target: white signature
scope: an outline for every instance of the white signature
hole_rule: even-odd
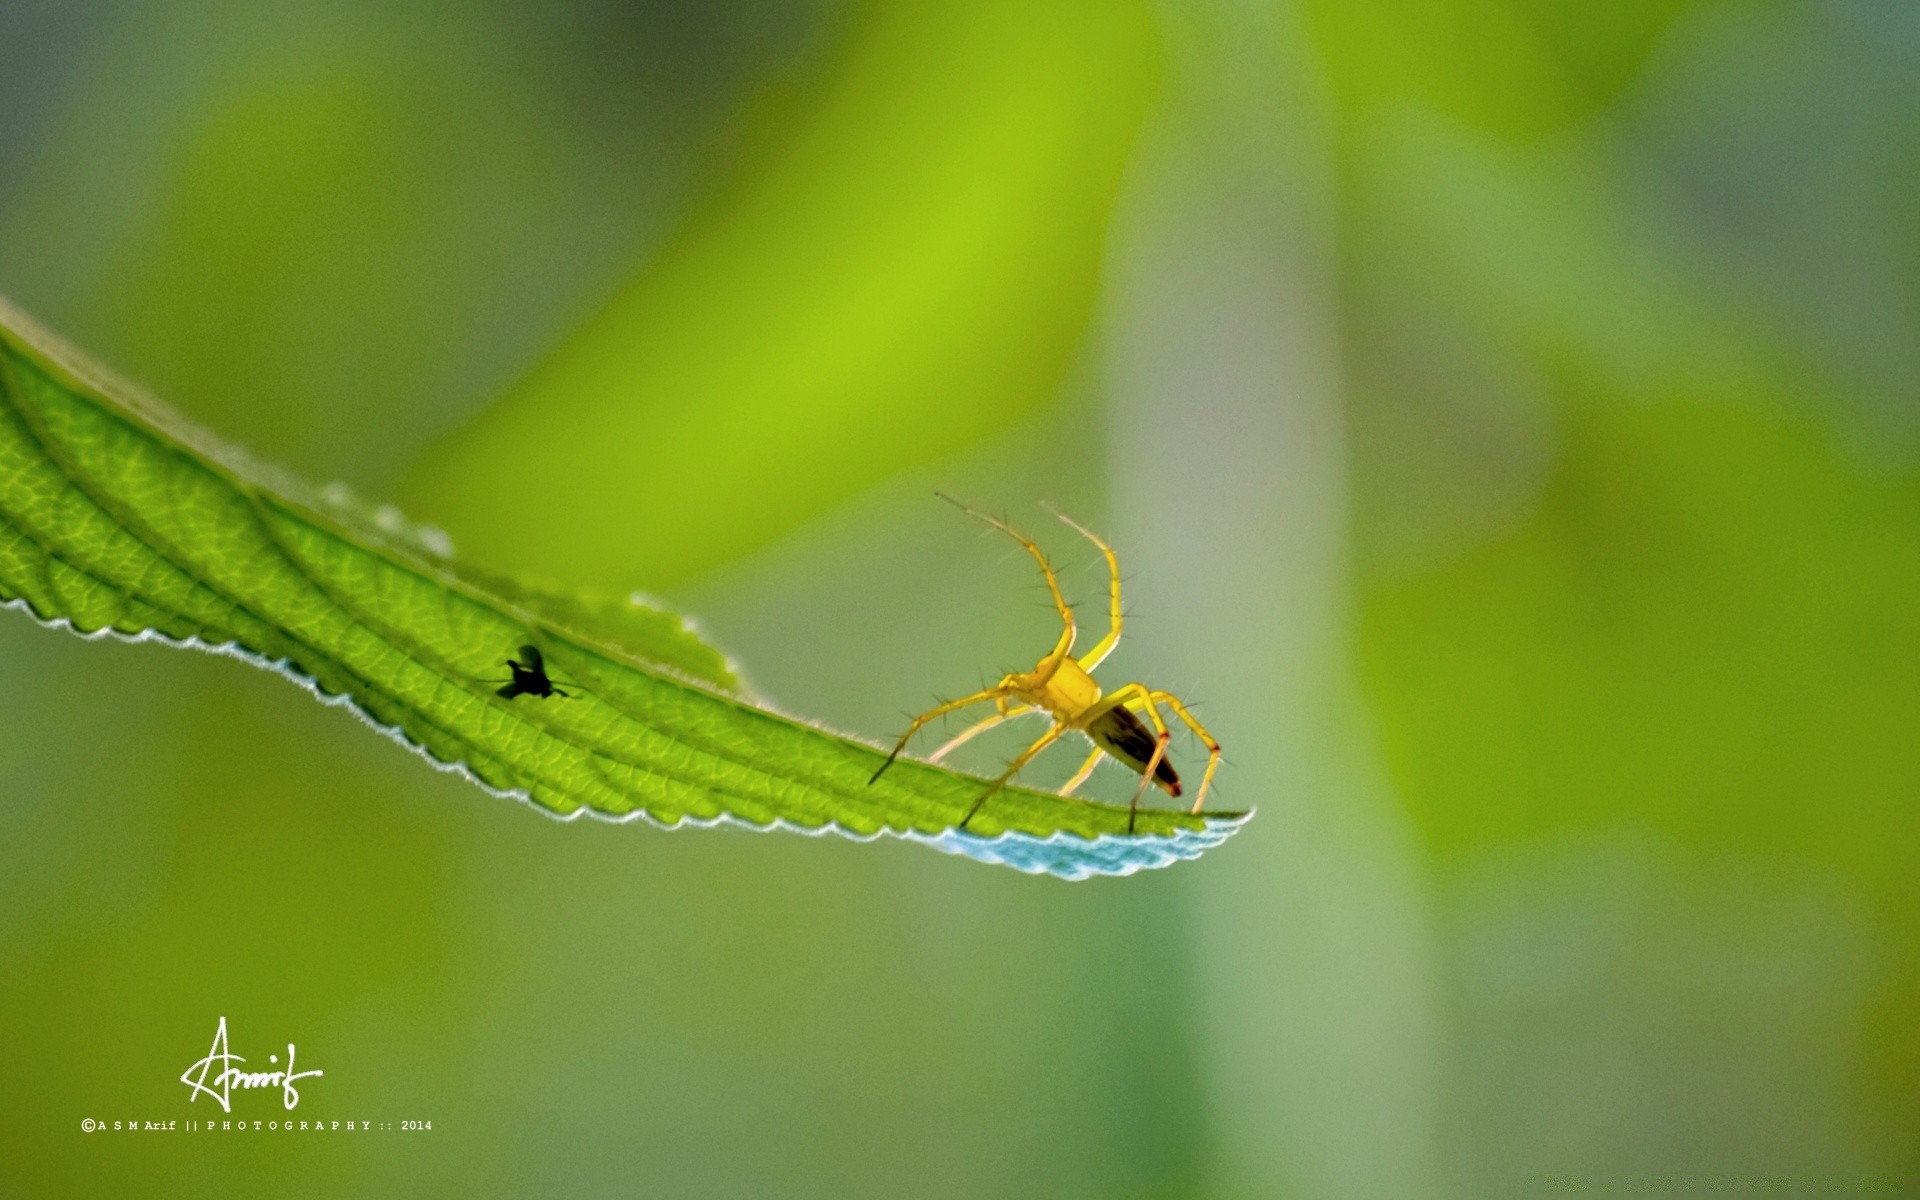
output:
[[[255,1073],[242,1072],[232,1064],[246,1062],[243,1057],[229,1052],[226,1018],[221,1016],[208,1056],[194,1063],[179,1079],[191,1089],[190,1102],[202,1094],[212,1097],[225,1112],[230,1112],[230,1093],[235,1086],[244,1089],[275,1087],[281,1088],[284,1107],[289,1110],[295,1108],[301,1096],[294,1085],[298,1080],[325,1075],[323,1070],[294,1071],[295,1047],[291,1042],[287,1047],[287,1060],[284,1069]],[[269,1055],[269,1064],[277,1064],[279,1055]],[[213,1075],[212,1083],[207,1082],[210,1071]]]

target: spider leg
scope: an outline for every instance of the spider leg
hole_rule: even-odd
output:
[[[1103,750],[1096,746],[1092,753],[1070,779],[1059,789],[1058,794],[1064,797],[1070,797],[1090,776],[1104,754]]]
[[[946,755],[972,739],[979,734],[987,731],[1007,720],[1037,711],[1033,706],[1022,706],[1001,712],[996,712],[964,730],[939,748],[928,758],[929,762],[938,763]]]
[[[1063,622],[1063,631],[1057,643],[1036,669],[1042,680],[1050,679],[1060,663],[1071,653],[1077,631],[1072,611],[1065,599],[1055,574],[1044,554],[1035,542],[1016,531],[1002,520],[971,508],[943,493],[936,493],[940,498],[1006,533],[1025,547],[1038,563],[1055,606]]]
[[[1148,783],[1153,777],[1163,759],[1170,740],[1170,733],[1163,729],[1157,736],[1154,749],[1147,763],[1140,783],[1137,787],[1130,803],[1128,833],[1134,833],[1140,798]]]
[[[1107,542],[1065,514],[1055,511],[1055,515],[1089,540],[1098,548],[1106,560],[1110,577],[1110,630],[1094,647],[1078,660],[1080,666],[1090,673],[1100,665],[1116,646],[1121,636],[1123,622],[1122,603],[1122,585],[1116,554]]]
[[[1221,760],[1222,750],[1221,746],[1178,698],[1164,691],[1153,691],[1150,699],[1166,703],[1209,749],[1209,760],[1191,812],[1196,814],[1200,813],[1212,779]]]
[[[885,760],[869,780],[869,786],[874,782],[892,765],[914,735],[927,724],[941,716],[967,706],[1003,696],[1004,689],[995,687],[938,706],[916,717],[908,729]]]
[[[987,800],[1007,785],[1014,775],[1042,751],[1060,737],[1068,727],[1057,723],[1017,757],[1002,774],[979,797],[958,824],[958,828],[964,830],[971,819],[977,813]]]

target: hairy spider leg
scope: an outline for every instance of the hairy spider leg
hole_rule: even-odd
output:
[[[997,712],[972,725],[951,739],[929,756],[928,762],[939,763],[946,755],[977,736],[1010,719],[1031,714],[1040,710],[1033,706],[1025,705]]]
[[[1063,631],[1053,650],[1036,666],[1034,673],[1042,684],[1051,679],[1061,663],[1070,655],[1077,633],[1075,619],[1059,585],[1057,577],[1040,547],[1030,539],[1019,533],[1002,520],[969,507],[943,493],[936,492],[937,496],[965,512],[1008,534],[1028,550],[1040,567],[1053,602],[1063,622]]]
[[[1059,789],[1058,794],[1063,797],[1071,797],[1074,793],[1090,776],[1106,752],[1097,745],[1090,755],[1070,779]]]
[[[998,698],[1004,698],[1006,691],[1003,687],[995,687],[938,706],[916,717],[887,758],[870,778],[869,785],[876,781],[894,762],[913,736],[928,723],[946,714],[971,705]]]
[[[1209,749],[1209,758],[1191,813],[1196,814],[1201,812],[1210,783],[1221,760],[1222,752],[1221,746],[1178,698],[1167,692],[1155,690],[1151,694],[1152,699],[1167,704]]]
[[[1110,620],[1110,631],[1089,651],[1078,659],[1079,665],[1091,674],[1117,646],[1121,636],[1123,622],[1122,601],[1122,584],[1116,554],[1108,543],[1067,515],[1053,509],[1056,516],[1094,544],[1105,558],[1110,574],[1109,604]]]
[[[979,797],[958,824],[958,828],[965,829],[968,823],[988,799],[1004,788],[1013,777],[1036,756],[1066,732],[1067,726],[1057,723],[1018,756],[1001,775]]]

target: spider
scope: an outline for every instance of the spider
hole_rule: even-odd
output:
[[[1104,753],[1141,775],[1130,805],[1128,832],[1133,833],[1141,796],[1149,781],[1176,798],[1183,793],[1179,777],[1165,755],[1171,736],[1158,706],[1168,706],[1208,747],[1209,759],[1191,812],[1199,814],[1221,757],[1221,747],[1178,698],[1135,681],[1105,692],[1091,674],[1117,645],[1122,629],[1121,581],[1116,554],[1104,540],[1060,512],[1054,514],[1093,543],[1105,558],[1110,574],[1110,631],[1080,658],[1071,657],[1078,629],[1054,572],[1038,545],[1001,520],[973,509],[940,492],[935,495],[1013,537],[1036,559],[1064,628],[1055,646],[1029,672],[1008,674],[994,687],[942,704],[917,717],[869,782],[878,781],[919,730],[935,719],[968,706],[993,701],[996,711],[942,745],[928,761],[936,762],[972,738],[1012,718],[1040,711],[1052,718],[1053,726],[1016,758],[976,801],[957,825],[963,830],[985,803],[1046,748],[1070,732],[1078,732],[1093,742],[1093,752],[1058,792],[1069,797],[1088,779]],[[1151,723],[1152,731],[1138,718],[1142,711]]]

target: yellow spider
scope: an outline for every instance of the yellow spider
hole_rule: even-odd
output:
[[[1129,833],[1133,832],[1141,795],[1149,780],[1176,798],[1183,792],[1178,776],[1166,757],[1170,734],[1158,706],[1165,703],[1208,747],[1209,759],[1192,811],[1199,814],[1221,757],[1221,747],[1178,698],[1135,681],[1105,693],[1091,674],[1118,644],[1122,628],[1121,580],[1115,553],[1105,541],[1063,514],[1054,514],[1095,544],[1106,559],[1111,579],[1109,633],[1078,659],[1071,656],[1077,632],[1073,613],[1064,598],[1053,570],[1038,546],[1002,521],[936,492],[944,500],[1012,536],[1035,557],[1065,628],[1055,646],[1030,672],[1008,674],[994,687],[941,705],[917,717],[870,781],[877,781],[921,728],[944,714],[992,700],[997,712],[959,733],[930,756],[934,763],[967,741],[1009,719],[1044,711],[1055,723],[1017,758],[981,795],[958,824],[963,830],[987,800],[1046,748],[1069,732],[1080,732],[1094,744],[1094,751],[1058,792],[1070,797],[1090,775],[1104,753],[1142,775],[1130,808]],[[1143,710],[1153,726],[1151,734],[1135,713]]]

